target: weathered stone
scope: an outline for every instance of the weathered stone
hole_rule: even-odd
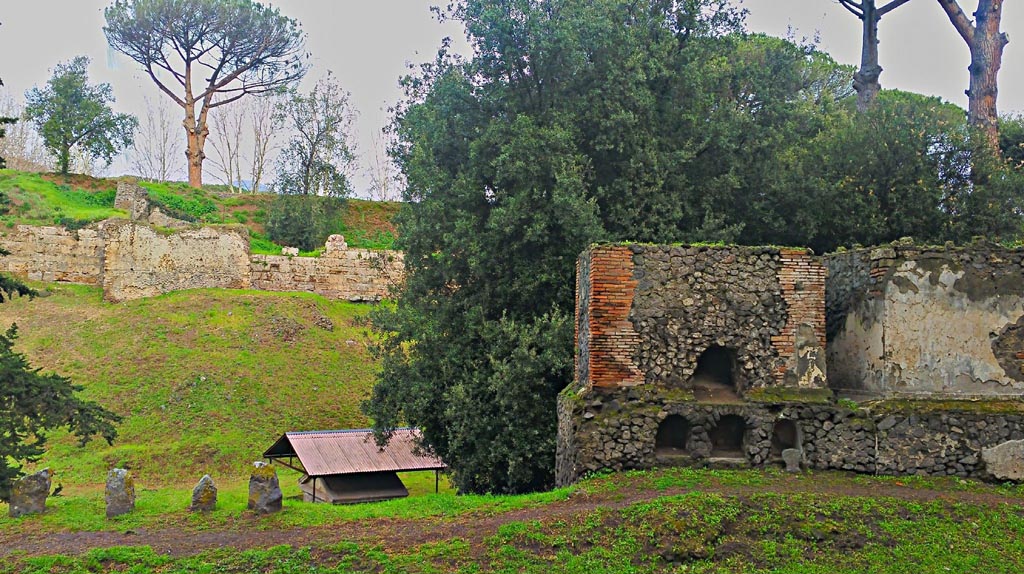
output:
[[[1024,439],[1014,441],[1008,441],[991,448],[982,449],[981,458],[988,472],[994,477],[1000,480],[1008,480],[1019,481],[1024,480]]]
[[[283,497],[275,469],[268,463],[261,461],[253,462],[253,468],[250,479],[249,488],[248,509],[252,510],[259,514],[268,514],[277,512],[281,510]]]
[[[124,469],[112,469],[107,475],[105,492],[106,514],[107,518],[111,518],[132,512],[135,507],[135,490],[134,479],[130,472]]]
[[[32,514],[37,514],[45,512],[45,503],[50,491],[52,475],[48,468],[21,478],[13,483],[9,508],[9,516],[15,518]]]
[[[191,511],[197,511],[206,512],[215,510],[217,503],[217,499],[218,491],[211,476],[209,475],[204,475],[193,489],[190,508]]]
[[[894,427],[897,423],[897,419],[894,415],[889,415],[880,422],[877,427],[879,431],[885,431],[890,429]]]

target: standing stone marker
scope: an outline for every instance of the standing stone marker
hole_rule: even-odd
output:
[[[250,480],[249,489],[248,509],[253,510],[259,514],[266,514],[275,513],[281,510],[283,497],[275,469],[268,463],[261,461],[253,462],[253,469]]]
[[[203,476],[193,490],[192,495],[190,510],[205,512],[212,511],[216,508],[218,491],[211,476],[207,474]]]
[[[27,515],[43,513],[45,509],[45,501],[50,492],[52,475],[48,468],[13,482],[9,510],[9,517],[16,518]]]
[[[130,472],[124,469],[112,469],[107,476],[105,496],[107,518],[111,518],[132,512],[135,507],[135,492],[134,479]]]

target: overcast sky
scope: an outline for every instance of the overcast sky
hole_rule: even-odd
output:
[[[352,102],[360,114],[357,124],[357,143],[361,152],[369,152],[373,135],[387,120],[386,108],[402,97],[396,80],[407,71],[407,64],[431,60],[445,35],[456,39],[456,48],[466,49],[461,30],[452,24],[437,24],[428,6],[446,3],[439,0],[278,0],[273,2],[284,14],[299,20],[308,36],[307,49],[312,55],[312,68],[303,85],[307,88],[330,69],[352,95]],[[142,115],[142,96],[163,97],[149,80],[141,76],[137,64],[108,49],[103,32],[103,10],[110,0],[0,0],[0,53],[5,55],[0,71],[6,90],[20,99],[31,86],[45,84],[55,63],[85,54],[93,60],[89,73],[93,82],[110,82],[117,98],[115,109]],[[969,51],[934,0],[913,0],[883,18],[880,28],[880,55],[883,86],[936,95],[965,107]],[[744,0],[742,6],[749,10],[748,28],[773,35],[817,39],[821,47],[843,63],[858,64],[860,48],[860,22],[833,0]],[[1004,3],[1003,28],[1010,36],[1000,75],[1000,112],[1024,112],[1024,76],[1017,72],[1024,64],[1024,9],[1019,1]],[[356,190],[362,190],[368,181],[364,174],[356,174]],[[965,11],[973,12],[978,0],[960,0]],[[115,175],[127,170],[123,162],[116,162],[110,171]]]

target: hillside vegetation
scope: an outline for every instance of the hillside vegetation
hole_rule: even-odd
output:
[[[77,228],[111,217],[125,217],[125,212],[113,209],[117,180],[78,175],[67,176],[0,170],[0,190],[7,198],[5,211],[0,217],[0,224],[61,225]],[[191,188],[182,183],[141,181],[140,185],[148,191],[150,200],[168,214],[186,220],[210,224],[239,223],[246,225],[250,231],[253,253],[279,254],[281,249],[264,235],[268,208],[275,196],[271,194],[234,194],[221,191],[218,186],[206,186],[202,189]],[[382,249],[392,248],[395,237],[395,228],[391,222],[401,205],[395,202],[376,202],[349,198],[338,218],[330,224],[330,232],[344,235],[349,246]]]
[[[313,294],[212,290],[187,291],[114,305],[102,301],[99,288],[68,285],[35,285],[50,295],[32,300],[23,297],[0,306],[0,326],[17,322],[20,336],[15,348],[28,356],[33,366],[61,374],[86,387],[82,394],[125,417],[113,448],[98,440],[80,449],[69,436],[53,436],[47,457],[37,466],[51,466],[65,487],[95,489],[111,467],[131,468],[145,486],[191,485],[207,471],[219,477],[238,477],[284,431],[366,427],[369,421],[359,412],[358,403],[367,396],[377,367],[369,355],[359,318],[369,307],[328,300]]]

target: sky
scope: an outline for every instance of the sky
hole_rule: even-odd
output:
[[[397,79],[408,71],[408,65],[431,60],[444,37],[452,37],[456,51],[468,52],[461,29],[454,23],[439,24],[428,9],[442,0],[277,0],[271,3],[284,14],[299,21],[306,33],[312,68],[300,88],[307,89],[330,69],[350,95],[358,113],[355,138],[358,152],[365,154],[352,179],[358,195],[364,195],[369,180],[365,172],[375,135],[388,120],[387,108],[403,97]],[[83,54],[91,57],[90,80],[111,83],[116,99],[115,111],[144,114],[143,96],[166,99],[131,60],[108,48],[103,32],[103,10],[111,0],[0,0],[0,54],[7,55],[0,67],[5,90],[20,100],[27,89],[45,84],[55,64]],[[969,50],[934,0],[913,0],[882,18],[880,29],[880,58],[883,87],[908,90],[938,96],[966,108]],[[858,64],[860,51],[860,22],[833,0],[743,0],[741,6],[748,10],[748,29],[777,36],[811,39],[841,63]],[[1024,76],[1018,72],[1024,65],[1024,7],[1021,2],[1005,2],[1002,28],[1012,39],[1005,51],[1000,79],[999,107],[1001,112],[1024,112]],[[117,176],[128,169],[120,159],[106,173]],[[973,12],[978,0],[960,0],[965,12]],[[213,180],[208,166],[206,181]]]

